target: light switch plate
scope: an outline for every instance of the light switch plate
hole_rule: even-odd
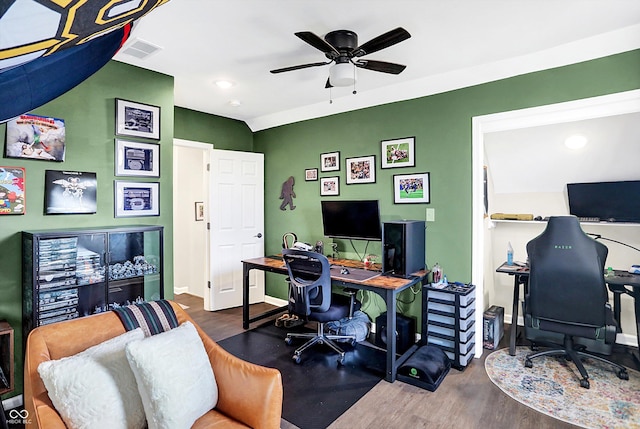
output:
[[[433,208],[427,208],[426,211],[426,221],[429,222],[434,222],[435,220],[435,209]]]

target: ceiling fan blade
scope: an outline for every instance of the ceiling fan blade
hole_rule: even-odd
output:
[[[380,61],[361,59],[354,63],[357,67],[379,72],[394,74],[398,74],[402,72],[406,67],[405,65]]]
[[[353,56],[358,57],[372,53],[388,47],[410,38],[411,36],[404,28],[398,27],[371,40],[358,47],[353,50]]]
[[[333,61],[329,61],[327,62],[323,62],[311,63],[293,66],[281,68],[279,69],[271,70],[270,73],[274,74],[291,71],[307,68],[326,65],[331,63]]]
[[[330,88],[334,87],[332,86],[330,82],[330,78],[327,78],[326,84],[325,85],[325,89]]]
[[[333,59],[340,55],[337,49],[323,39],[311,32],[296,32],[295,35],[305,42],[317,49],[323,52],[328,57]]]

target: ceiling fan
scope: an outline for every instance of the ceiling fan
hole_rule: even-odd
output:
[[[348,86],[355,83],[355,67],[380,72],[392,74],[399,74],[405,69],[405,65],[361,58],[366,55],[373,53],[396,44],[411,37],[405,29],[398,27],[379,36],[361,45],[358,45],[358,37],[355,32],[348,30],[338,30],[327,33],[323,39],[311,32],[296,32],[296,36],[313,47],[323,52],[329,61],[311,63],[281,68],[269,71],[273,74],[326,65],[334,63],[330,69],[330,74],[325,86],[327,88],[335,86]]]

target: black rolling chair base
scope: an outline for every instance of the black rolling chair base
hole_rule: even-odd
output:
[[[344,363],[345,353],[333,340],[349,340],[351,345],[355,345],[356,340],[354,336],[340,335],[324,334],[324,323],[318,323],[318,331],[315,333],[287,333],[285,340],[286,345],[292,345],[294,338],[305,338],[310,339],[294,351],[293,358],[294,362],[299,364],[301,361],[301,354],[306,350],[317,344],[325,344],[335,351],[339,355],[338,362],[341,366]]]
[[[575,364],[582,377],[580,380],[580,386],[587,389],[590,389],[589,376],[582,362],[581,358],[591,358],[612,366],[616,369],[616,375],[623,380],[629,380],[629,376],[626,368],[604,358],[588,352],[583,351],[583,347],[574,348],[572,339],[565,340],[565,349],[556,349],[541,351],[527,355],[525,359],[525,367],[529,368],[533,367],[532,359],[542,356],[562,356],[571,361]]]

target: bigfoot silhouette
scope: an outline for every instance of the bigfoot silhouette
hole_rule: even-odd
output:
[[[286,206],[289,205],[291,211],[295,209],[295,207],[293,204],[293,200],[296,196],[293,187],[295,183],[295,180],[293,176],[291,176],[282,184],[282,188],[280,198],[284,200],[280,206],[280,210],[286,210]]]

